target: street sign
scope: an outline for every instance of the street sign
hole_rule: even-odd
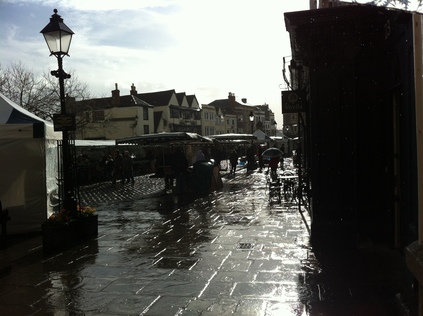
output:
[[[75,115],[71,114],[54,114],[53,117],[54,127],[54,131],[76,131]]]
[[[293,113],[304,112],[305,110],[305,94],[304,90],[292,90],[288,91],[282,91],[282,112],[283,114],[288,113]]]

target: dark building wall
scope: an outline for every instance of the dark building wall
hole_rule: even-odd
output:
[[[293,46],[293,57],[304,67],[309,79],[307,83],[301,83],[307,87],[309,103],[308,119],[309,153],[307,157],[311,172],[312,200],[312,239],[332,243],[336,241],[343,245],[354,245],[360,237],[393,245],[407,234],[414,212],[413,173],[414,169],[412,142],[409,138],[414,130],[412,107],[412,68],[410,50],[413,42],[406,40],[410,37],[411,15],[376,7],[352,6],[347,7],[307,11],[285,15]],[[396,68],[398,85],[392,83],[392,67]],[[405,189],[408,194],[398,194]],[[392,40],[395,34],[397,41]]]

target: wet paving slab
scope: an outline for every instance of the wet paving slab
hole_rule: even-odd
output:
[[[42,256],[39,251],[28,260],[20,260],[18,264],[0,276],[0,315],[299,315],[398,315],[391,299],[399,290],[396,276],[377,280],[363,276],[368,270],[363,268],[360,277],[354,276],[354,271],[346,271],[345,263],[358,257],[325,261],[318,258],[309,245],[309,215],[305,209],[300,210],[295,202],[270,203],[265,175],[257,172],[249,174],[242,170],[235,176],[225,176],[223,190],[182,204],[173,194],[163,192],[163,179],[139,177],[134,185],[120,185],[112,186],[108,183],[94,185],[83,189],[82,196],[84,203],[96,207],[99,217],[99,234],[97,238],[56,255]],[[373,262],[369,253],[369,262]]]

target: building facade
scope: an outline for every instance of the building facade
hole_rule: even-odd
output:
[[[415,33],[412,13],[369,5],[350,5],[314,10],[285,13],[285,23],[291,39],[292,60],[290,65],[293,90],[306,91],[306,106],[302,114],[305,121],[301,144],[307,166],[312,198],[311,207],[313,221],[311,227],[312,243],[330,243],[345,247],[355,247],[363,238],[398,248],[403,248],[418,237],[418,205],[416,119],[417,96],[415,62],[413,52],[422,45],[413,38]]]
[[[130,89],[129,95],[122,95],[116,83],[115,89],[111,91],[111,97],[101,98],[79,101],[68,99],[67,104],[71,112],[75,113],[77,124],[76,139],[118,139],[162,132],[187,132],[196,133],[204,136],[229,133],[250,134],[259,129],[268,135],[274,136],[276,132],[276,126],[273,113],[267,104],[255,106],[247,103],[246,99],[237,102],[234,93],[229,93],[228,98],[213,101],[209,104],[200,105],[195,95],[188,95],[184,92],[178,93],[174,90],[170,90],[142,93],[138,93],[133,83]],[[254,119],[250,120],[251,114]]]

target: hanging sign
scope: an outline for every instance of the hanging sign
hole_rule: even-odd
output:
[[[71,114],[53,114],[54,131],[76,131],[75,115]]]
[[[292,90],[288,91],[282,91],[282,113],[284,114],[289,113],[293,113],[304,112],[305,110],[305,94],[304,90]]]

